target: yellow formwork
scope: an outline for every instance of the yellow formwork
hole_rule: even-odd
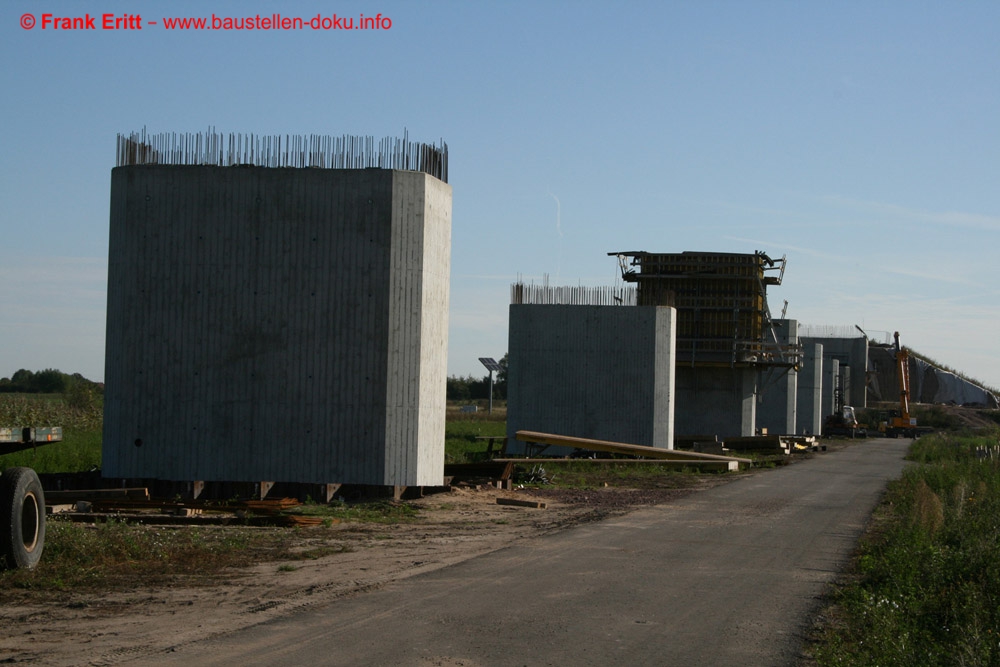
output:
[[[637,301],[639,305],[674,305],[677,310],[677,352],[679,360],[718,362],[721,356],[731,356],[735,362],[737,353],[760,348],[763,343],[766,323],[766,284],[774,282],[765,278],[765,257],[760,254],[726,254],[685,252],[680,254],[638,253],[630,254],[635,269],[624,273],[625,280],[637,283]]]

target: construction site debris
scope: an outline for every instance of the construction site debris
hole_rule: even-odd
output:
[[[313,526],[328,523],[340,523],[339,519],[334,518],[298,515],[251,516],[231,514],[214,516],[204,515],[182,516],[168,514],[146,513],[125,513],[115,512],[111,513],[93,512],[87,513],[67,512],[56,515],[58,519],[81,523],[95,523],[111,521],[150,525],[177,525],[222,526],[228,525],[245,526]]]
[[[103,490],[61,491],[49,492],[65,499],[64,504],[53,505],[53,513],[61,519],[88,522],[112,520],[146,524],[251,525],[317,525],[333,520],[327,517],[316,517],[286,512],[303,504],[296,499],[290,498],[221,502],[216,501],[149,499],[147,489],[110,489]]]

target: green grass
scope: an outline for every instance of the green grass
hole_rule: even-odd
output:
[[[75,428],[64,428],[62,442],[46,444],[33,449],[0,456],[0,469],[18,466],[29,466],[40,473],[79,472],[90,470],[101,465],[101,451],[102,435],[100,430],[83,430]]]
[[[913,442],[909,458],[916,464],[906,469],[901,479],[890,484],[874,523],[875,529],[864,539],[849,582],[835,592],[832,616],[840,621],[825,629],[813,652],[819,665],[1000,665],[1000,448],[995,434],[976,436],[937,434]],[[979,458],[976,449],[992,451],[993,458]]]
[[[506,436],[506,421],[499,421],[479,418],[465,419],[456,418],[446,422],[445,445],[445,459],[447,463],[454,463],[478,461],[484,460],[488,441],[475,439],[479,436]]]
[[[101,403],[91,395],[75,396],[70,400],[59,394],[0,394],[0,426],[62,426],[64,430],[64,442],[44,445],[36,449],[0,456],[0,467],[28,466],[41,473],[86,471],[101,465],[101,451],[103,416]],[[498,405],[496,414],[489,416],[483,409],[476,413],[465,413],[449,410],[446,425],[445,457],[447,462],[483,461],[487,447],[486,441],[477,440],[476,436],[503,436],[506,432],[505,409]]]
[[[103,419],[103,405],[99,396],[81,390],[66,396],[59,394],[0,394],[0,426],[8,427],[41,426],[63,426],[63,441],[43,445],[33,449],[0,456],[0,469],[17,466],[28,466],[41,473],[86,471],[100,466]]]

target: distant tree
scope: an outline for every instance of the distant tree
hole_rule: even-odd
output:
[[[26,392],[31,391],[30,387],[31,387],[34,374],[33,372],[25,369],[20,369],[11,376],[11,383],[16,387],[13,391]]]
[[[69,393],[76,385],[84,388],[103,397],[103,384],[94,382],[77,373],[72,375],[65,374],[58,370],[50,368],[42,371],[34,372],[24,369],[20,369],[9,378],[0,378],[0,393]]]
[[[500,367],[500,371],[497,372],[494,390],[495,396],[498,398],[507,399],[508,375],[508,359],[509,353],[505,353],[498,363]]]
[[[477,379],[470,376],[467,379],[469,386],[471,397],[476,400],[484,400],[489,398],[489,379],[487,375]]]
[[[469,400],[471,397],[468,384],[464,378],[458,377],[448,377],[446,394],[447,400]]]
[[[447,378],[447,400],[489,400],[490,388],[490,379],[488,374],[478,378],[472,375],[464,376],[451,376]],[[494,398],[506,399],[508,355],[506,353],[498,363],[501,369],[495,374],[493,386],[494,390]]]
[[[31,384],[32,390],[36,393],[60,393],[64,391],[66,387],[66,375],[55,369],[49,368],[34,374]]]
[[[70,380],[67,385],[64,395],[67,405],[73,408],[89,412],[94,411],[101,412],[103,408],[103,391],[99,385],[79,376],[68,376]]]

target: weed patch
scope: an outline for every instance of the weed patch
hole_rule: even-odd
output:
[[[93,525],[51,520],[47,524],[45,555],[38,567],[33,571],[19,570],[0,572],[0,588],[48,591],[117,588],[128,582],[140,581],[145,585],[167,583],[181,576],[216,574],[227,568],[245,567],[269,554],[276,558],[286,555],[292,536],[288,530],[253,530],[245,528],[211,527],[183,528],[133,525],[114,521]]]
[[[996,436],[961,436],[940,434],[915,440],[909,457],[917,464],[906,469],[900,480],[890,484],[877,516],[878,530],[865,536],[850,581],[834,594],[836,628],[828,628],[813,651],[819,665],[1000,665],[1000,460],[982,456],[983,448],[996,445]]]

